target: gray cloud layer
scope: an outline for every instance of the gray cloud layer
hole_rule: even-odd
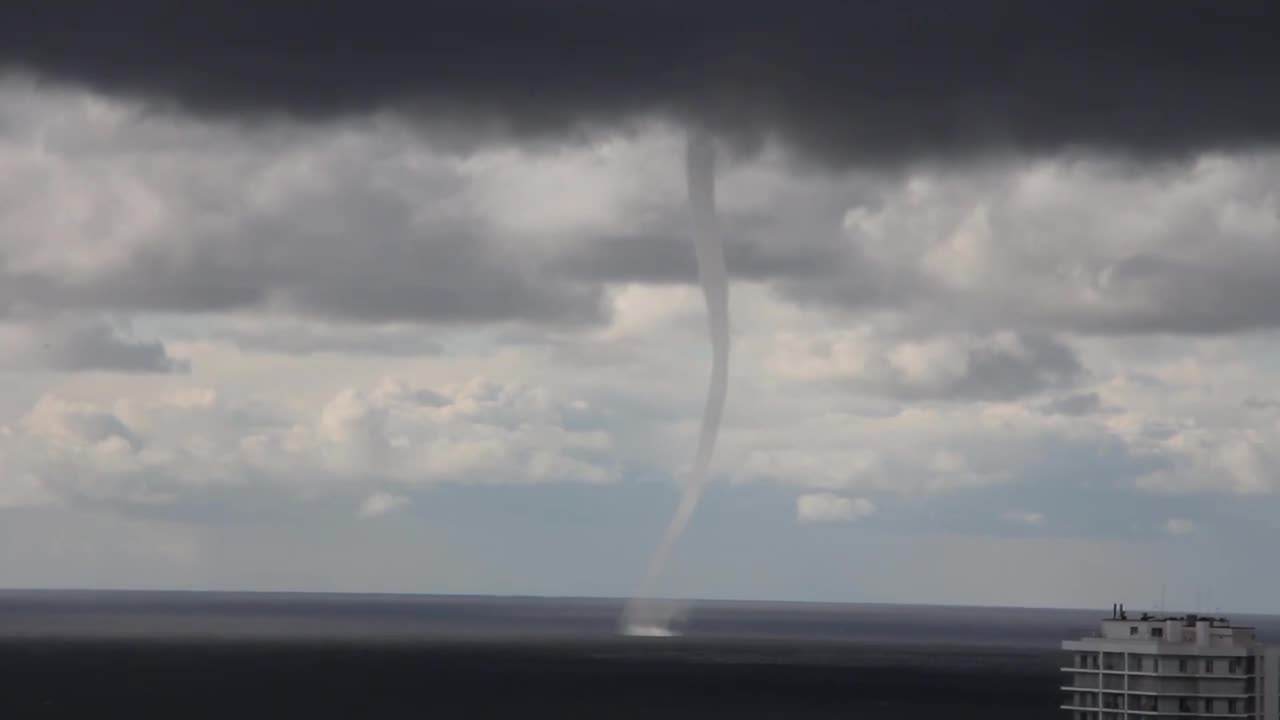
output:
[[[1264,1],[1171,0],[1159,3],[1100,0],[1050,4],[990,0],[966,3],[932,0],[854,3],[818,0],[797,7],[773,2],[713,0],[623,4],[557,0],[522,2],[305,2],[289,0],[244,5],[213,2],[184,3],[180,13],[158,0],[119,0],[109,3],[45,0],[0,6],[0,65],[174,103],[193,111],[235,117],[278,113],[318,119],[393,107],[422,117],[468,141],[496,134],[549,137],[653,114],[712,124],[724,135],[754,141],[773,132],[822,162],[840,164],[968,154],[994,148],[1050,152],[1079,144],[1160,154],[1276,142],[1280,137],[1280,101],[1272,89],[1280,63],[1280,7]]]
[[[0,369],[79,371],[99,371],[133,373],[186,373],[191,368],[187,361],[171,357],[163,343],[133,337],[126,323],[114,323],[95,317],[30,317],[0,322]]]
[[[600,286],[584,282],[551,282],[544,257],[519,253],[519,239],[501,238],[487,228],[498,212],[464,195],[466,177],[434,155],[413,165],[422,147],[395,131],[360,128],[313,133],[301,128],[241,132],[150,116],[126,102],[95,113],[96,97],[50,93],[23,83],[0,84],[9,106],[0,108],[0,214],[0,317],[27,307],[73,311],[231,312],[268,306],[302,314],[362,322],[421,321],[479,323],[506,320],[550,324],[595,323],[605,314]]]
[[[583,328],[608,320],[619,283],[688,283],[694,271],[679,178],[672,175],[676,129],[657,124],[636,135],[557,150],[497,145],[465,158],[441,151],[400,121],[379,117],[315,127],[284,123],[243,128],[150,113],[135,103],[8,78],[0,83],[0,313],[238,313],[268,310],[280,317],[381,327],[347,343],[319,325],[295,328],[290,337],[262,337],[281,328],[237,328],[230,339],[246,347],[289,352],[347,352],[375,346],[396,355],[433,347],[403,325],[425,323],[502,323]],[[789,300],[855,316],[872,309],[899,316],[916,338],[948,333],[1178,333],[1217,334],[1280,324],[1277,184],[1280,158],[1276,153],[1202,154],[1189,161],[1145,166],[1077,154],[898,172],[796,173],[785,153],[770,149],[750,162],[726,164],[723,176],[728,263],[735,280],[765,283]]]

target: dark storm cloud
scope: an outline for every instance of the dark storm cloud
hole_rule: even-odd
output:
[[[1145,299],[1140,308],[1108,316],[1074,319],[1081,330],[1120,334],[1143,332],[1155,327],[1165,332],[1188,334],[1204,334],[1254,330],[1275,327],[1280,320],[1276,313],[1280,305],[1280,261],[1270,252],[1232,257],[1227,263],[1208,261],[1193,263],[1147,254],[1130,257],[1114,266],[1108,284],[1118,294]]]
[[[1041,411],[1048,415],[1083,416],[1099,413],[1103,408],[1101,398],[1097,392],[1088,392],[1086,393],[1079,393],[1053,399],[1041,406]]]
[[[1280,401],[1264,397],[1251,396],[1243,401],[1243,406],[1250,410],[1264,412],[1268,412],[1280,409]]]
[[[484,259],[484,249],[472,247],[466,238],[432,238],[415,244],[416,237],[398,237],[376,249],[352,242],[352,252],[338,252],[345,245],[327,237],[313,240],[327,243],[328,254],[305,253],[306,243],[314,239],[281,232],[275,235],[250,233],[241,238],[218,238],[201,244],[199,252],[140,251],[128,266],[97,276],[91,284],[66,282],[50,277],[14,278],[25,300],[47,307],[81,309],[106,307],[129,311],[223,312],[259,308],[269,304],[314,316],[353,321],[497,322],[507,320],[570,325],[600,322],[607,316],[600,287],[555,283],[515,267],[504,267],[508,258]],[[256,257],[244,247],[265,236],[283,250],[297,250],[297,254],[278,253],[268,258]]]
[[[725,136],[753,141],[774,132],[811,157],[833,164],[900,160],[1004,148],[1037,153],[1079,144],[1151,154],[1268,143],[1280,139],[1280,100],[1273,88],[1280,69],[1280,5],[1267,1],[1172,0],[1137,2],[1086,0],[1071,3],[817,0],[800,4],[719,0],[596,3],[574,0],[420,2],[289,0],[262,3],[38,0],[11,0],[0,5],[0,64],[228,117],[281,113],[314,119],[395,107],[471,136],[495,132],[546,137],[652,114],[711,123]]]
[[[363,355],[415,357],[443,352],[443,345],[423,336],[420,327],[398,330],[347,324],[343,325],[305,326],[297,327],[268,325],[261,327],[233,328],[216,332],[214,336],[233,343],[243,350],[301,356],[326,353]]]
[[[1051,337],[1034,333],[1017,333],[1017,349],[997,345],[976,347],[966,350],[965,372],[935,387],[921,388],[908,384],[898,384],[897,393],[904,398],[933,398],[959,400],[1011,400],[1053,388],[1069,386],[1079,379],[1084,370],[1077,355],[1071,347]]]
[[[829,380],[834,386],[904,402],[1006,402],[1053,391],[1070,390],[1088,374],[1074,348],[1051,335],[1035,332],[1008,332],[993,335],[903,336],[860,336],[853,344],[866,353],[852,363],[836,359],[845,352],[822,341],[812,341],[799,351],[800,367],[817,365],[830,372],[799,370],[804,376]]]
[[[270,184],[258,197],[232,197],[231,191],[281,169],[297,171],[289,148],[257,157],[262,162],[239,175],[227,172],[236,162],[219,160],[238,151],[234,143],[209,144],[197,135],[189,141],[198,152],[172,158],[159,151],[147,156],[158,165],[168,157],[167,172],[130,165],[131,152],[110,155],[175,211],[149,235],[131,236],[108,254],[112,259],[79,273],[66,272],[68,264],[9,260],[36,255],[23,236],[51,235],[46,242],[75,244],[107,234],[97,246],[112,249],[111,238],[90,213],[86,222],[65,228],[47,225],[0,227],[0,318],[12,304],[72,313],[89,311],[230,312],[271,307],[308,316],[364,323],[414,322],[473,323],[514,321],[558,325],[592,324],[608,319],[602,285],[565,278],[542,267],[547,259],[526,255],[487,237],[480,218],[449,216],[448,199],[460,189],[456,182],[437,184],[395,174],[393,164],[378,161],[391,151],[375,142],[346,158],[322,148],[300,154],[316,181]],[[276,338],[272,351],[312,352],[335,344],[334,338]],[[39,199],[40,188],[13,183],[14,206]],[[444,198],[445,210],[433,205],[429,222],[419,216],[421,196]],[[408,347],[389,337],[374,338],[384,351],[407,353]],[[73,188],[62,195],[70,204],[82,200]],[[264,339],[243,338],[248,343],[263,347]],[[223,178],[203,187],[201,177]],[[218,216],[218,222],[200,222],[211,214]],[[75,249],[54,257],[74,258]]]
[[[187,361],[171,357],[163,343],[133,337],[126,327],[92,317],[25,316],[0,325],[0,369],[35,370],[51,370],[67,372],[99,371],[129,373],[187,373],[191,368]]]
[[[558,262],[558,269],[568,277],[610,282],[677,283],[681,284],[697,282],[696,268],[693,263],[693,251],[687,238],[674,232],[644,237],[607,237],[564,255]],[[834,246],[795,246],[741,238],[731,233],[725,233],[733,239],[725,243],[726,260],[730,273],[736,278],[750,280],[774,280],[782,278],[811,278],[832,272],[846,262],[851,250]]]
[[[311,238],[283,231],[273,235],[248,232],[243,236],[209,238],[197,251],[140,250],[118,269],[98,274],[89,283],[42,275],[6,275],[0,267],[0,282],[26,303],[40,307],[80,311],[104,308],[126,311],[226,312],[259,308],[271,304],[312,316],[360,322],[482,322],[517,321],[571,325],[598,323],[607,317],[601,286],[549,281],[549,277],[519,268],[509,258],[494,254],[491,260],[466,237],[443,236],[416,243],[417,237],[394,235],[377,249],[353,242],[349,253],[334,237]],[[245,248],[267,238],[281,251],[262,258]],[[307,254],[307,243],[314,241],[318,250]],[[0,315],[4,309],[4,296],[0,294]]]
[[[74,327],[46,345],[50,369],[70,371],[96,370],[135,373],[184,373],[190,370],[189,362],[169,357],[164,345],[160,342],[135,339],[122,336],[106,323],[92,323]]]

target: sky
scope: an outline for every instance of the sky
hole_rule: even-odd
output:
[[[709,488],[659,591],[689,597],[1020,605],[1170,607],[1280,613],[1280,574],[1266,572],[1280,526],[1280,101],[1272,89],[1280,73],[1280,12],[1265,2],[816,3],[803,16],[775,3],[359,2],[186,3],[180,15],[145,0],[87,4],[54,0],[0,6],[0,586],[345,591],[627,596],[635,587],[668,519],[693,456],[710,361],[685,197],[684,142],[691,129],[708,130],[721,146],[716,198],[730,272],[733,349],[727,407]]]

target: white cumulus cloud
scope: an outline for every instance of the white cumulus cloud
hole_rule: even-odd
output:
[[[361,505],[358,513],[361,518],[372,518],[387,515],[407,508],[412,504],[412,500],[406,496],[392,494],[384,491],[380,491],[368,496]]]
[[[826,492],[801,495],[797,498],[796,505],[797,520],[803,523],[831,522],[846,521],[872,514],[875,510],[875,506],[869,499],[860,497],[847,497]]]
[[[1003,518],[1007,521],[1011,523],[1032,527],[1043,525],[1046,516],[1043,513],[1018,509],[1013,509],[1003,513]]]
[[[111,403],[73,401],[51,394],[41,397],[17,424],[0,425],[0,503],[29,505],[92,498],[100,501],[162,503],[181,501],[183,495],[216,486],[241,487],[258,483],[314,492],[341,488],[346,481],[368,479],[411,485],[438,483],[525,484],[552,482],[608,483],[618,476],[612,437],[580,402],[560,399],[543,387],[478,379],[437,390],[387,378],[372,387],[343,389],[312,414],[229,399],[208,388],[183,388],[153,400],[124,399]]]

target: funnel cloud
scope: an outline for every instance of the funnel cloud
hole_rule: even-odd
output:
[[[715,151],[712,137],[696,130],[690,135],[687,148],[687,182],[698,276],[705,298],[712,355],[710,379],[695,458],[678,505],[652,559],[637,596],[628,606],[624,614],[624,630],[632,634],[660,635],[670,633],[666,627],[668,620],[655,604],[647,599],[696,508],[709,477],[709,468],[720,427],[727,393],[727,379],[730,342],[728,300],[728,276],[722,243],[715,217]]]

